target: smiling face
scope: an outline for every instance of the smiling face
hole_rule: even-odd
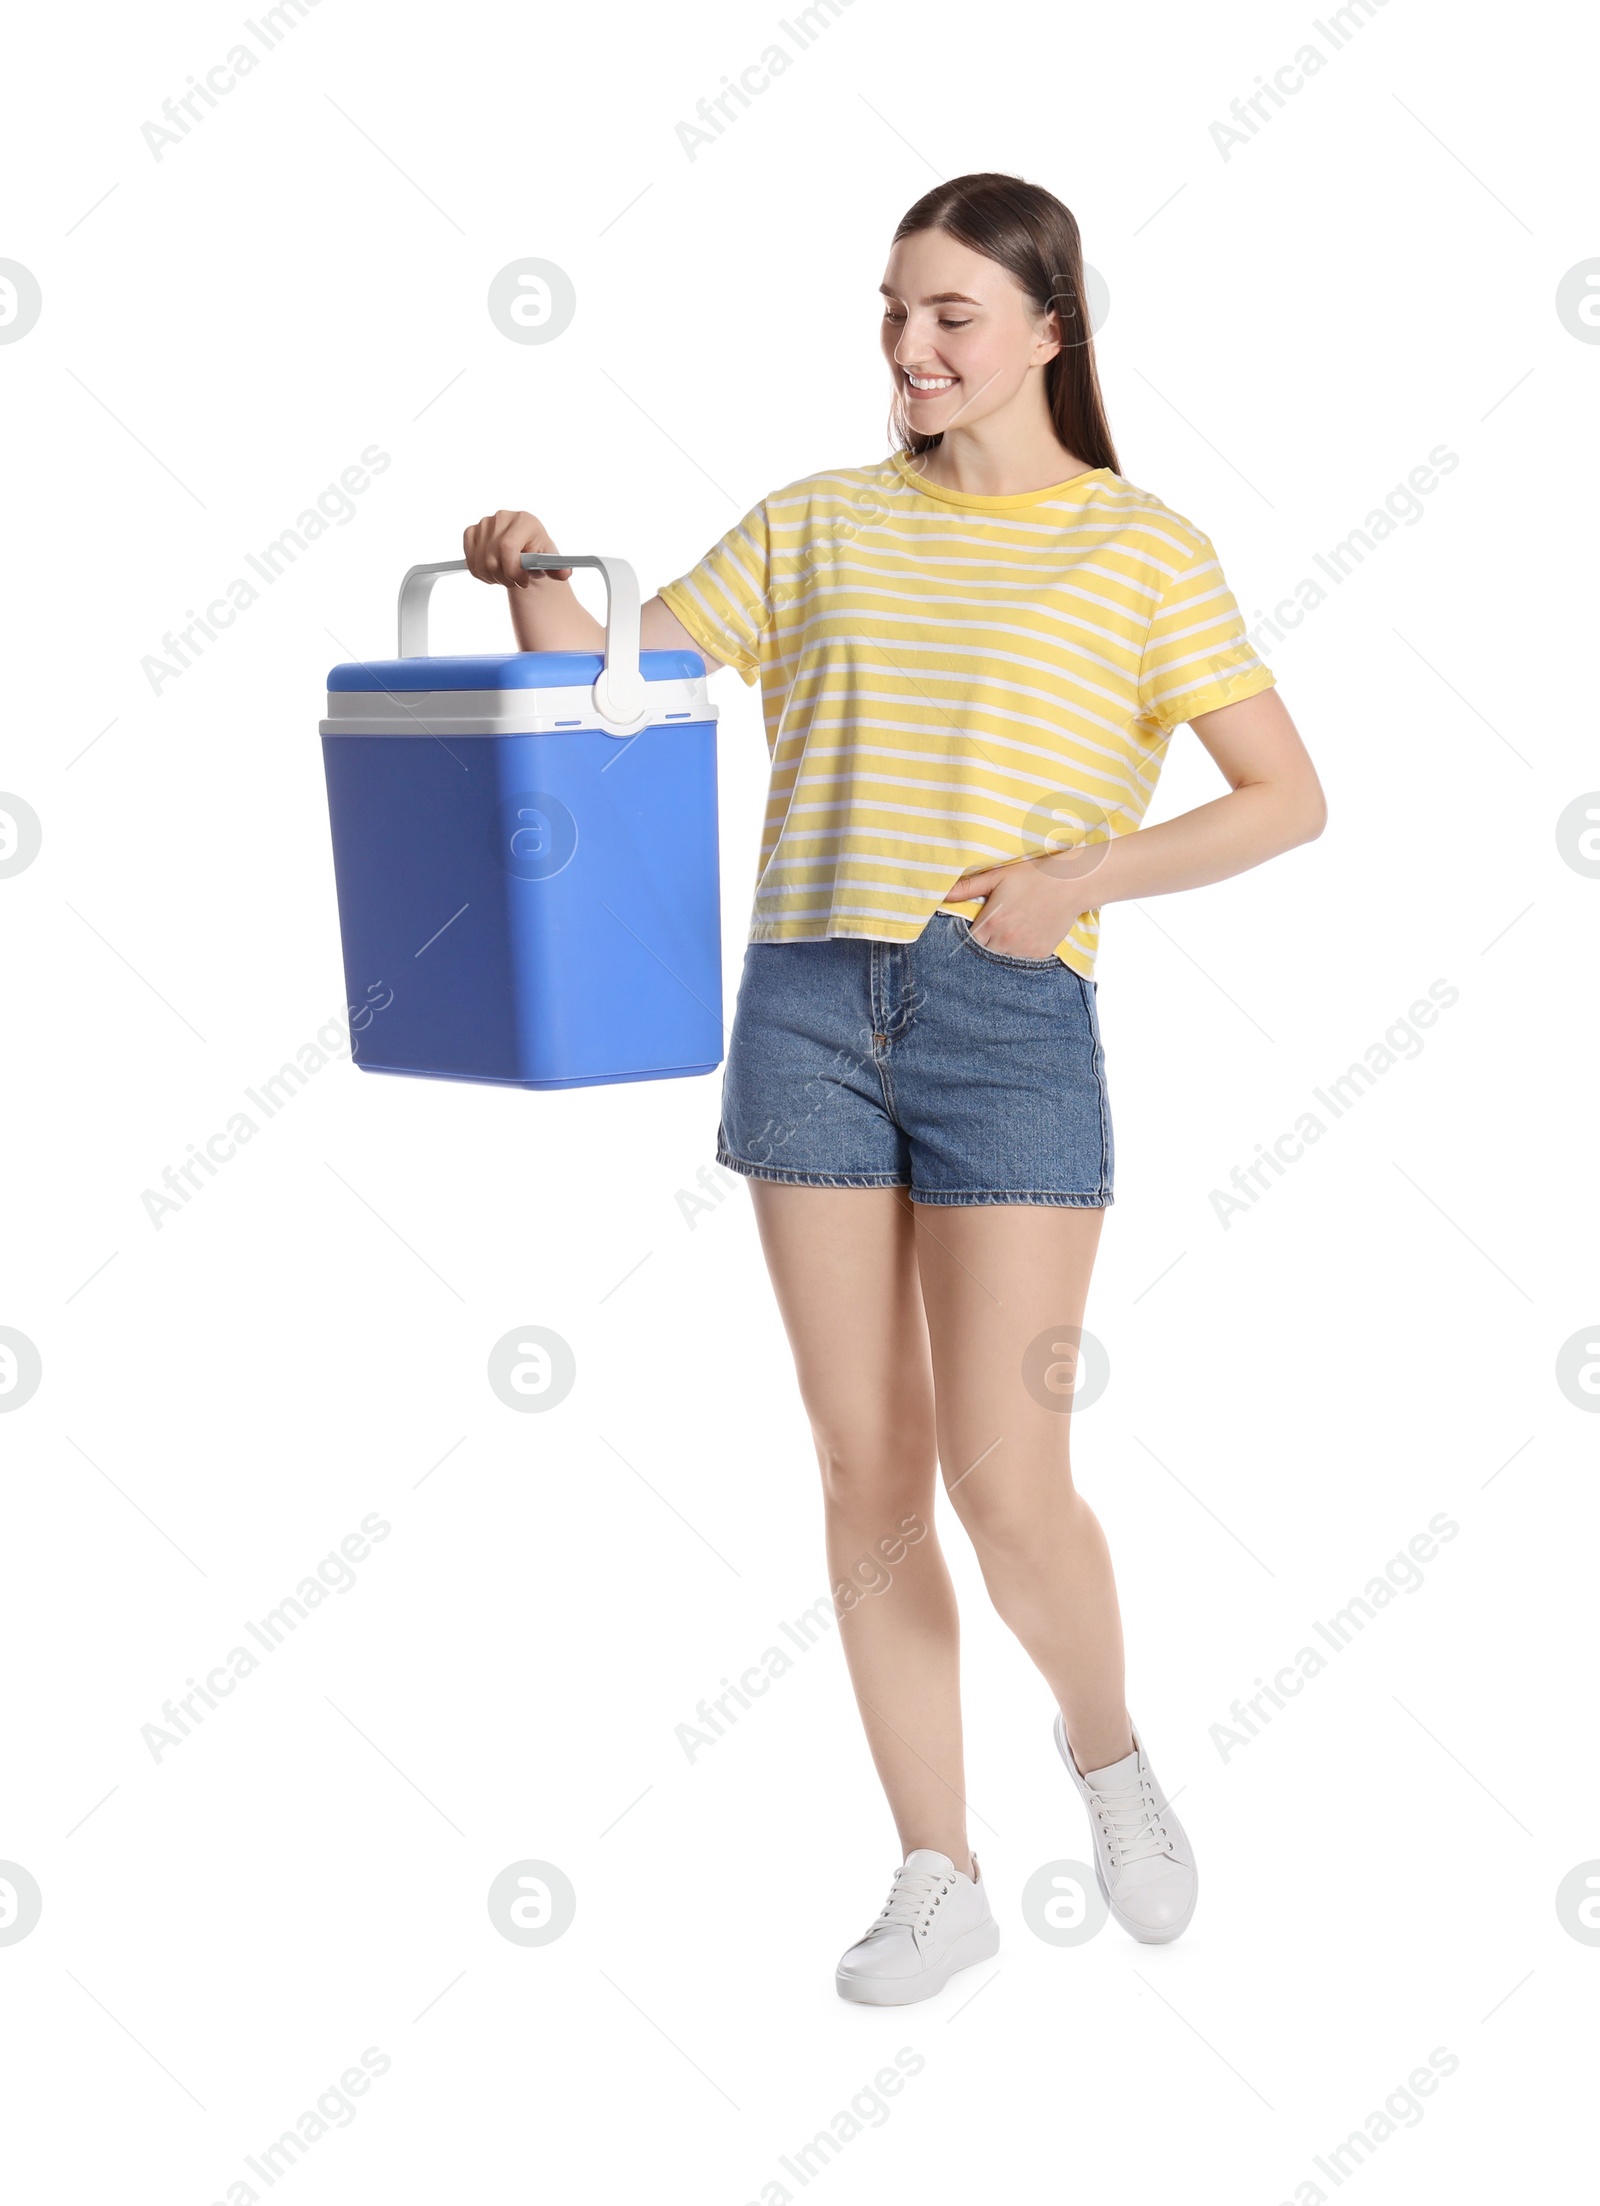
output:
[[[915,232],[894,244],[885,274],[882,340],[910,426],[919,435],[937,435],[954,428],[971,427],[1019,404],[1042,407],[1044,366],[1061,348],[1055,315],[1039,313],[1016,280],[999,264],[937,229]]]

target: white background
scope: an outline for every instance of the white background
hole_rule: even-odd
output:
[[[1590,1100],[1597,884],[1561,859],[1556,818],[1600,781],[1587,673],[1595,351],[1557,318],[1557,283],[1600,247],[1586,155],[1593,60],[1568,22],[1391,0],[1225,160],[1210,127],[1317,35],[1299,9],[850,7],[693,161],[675,127],[782,34],[762,7],[429,10],[322,0],[186,138],[154,159],[140,128],[247,34],[227,7],[29,11],[10,31],[1,251],[37,276],[44,314],[0,359],[6,426],[7,789],[41,816],[42,854],[0,890],[10,1076],[0,1319],[37,1344],[43,1384],[1,1427],[6,1676],[0,1854],[38,1879],[42,1920],[0,1955],[0,2059],[20,2198],[208,2204],[266,2193],[246,2165],[371,2046],[391,2067],[280,2182],[291,2199],[782,2198],[791,2157],[905,2046],[925,2065],[808,2186],[841,2200],[1086,2194],[1275,2203],[1333,2190],[1314,2166],[1440,2046],[1460,2065],[1350,2180],[1367,2202],[1543,2186],[1577,2141],[1599,1955],[1557,1922],[1558,1881],[1600,1851],[1592,1730],[1595,1423],[1555,1383],[1561,1345],[1598,1321]],[[875,292],[894,221],[937,178],[990,166],[1045,182],[1073,207],[1111,301],[1098,352],[1122,472],[1210,532],[1247,617],[1278,602],[1442,443],[1460,464],[1269,658],[1328,789],[1321,840],[1218,889],[1107,909],[1099,995],[1117,1137],[1117,1189],[1088,1310],[1112,1383],[1076,1426],[1078,1476],[1110,1532],[1127,1616],[1131,1705],[1199,1850],[1200,1911],[1176,1947],[1040,1942],[1017,1907],[1027,1876],[1088,1842],[1049,1738],[1049,1694],[991,1612],[959,1526],[943,1521],[963,1597],[972,1826],[1003,1928],[999,1960],[900,2014],[839,2002],[833,1962],[880,1905],[896,1853],[831,1634],[692,1765],[674,1731],[824,1592],[815,1468],[742,1186],[690,1225],[677,1198],[713,1155],[715,1079],[539,1094],[365,1075],[334,1062],[158,1231],[140,1200],[344,1003],[317,723],[329,664],[389,652],[397,578],[497,505],[530,505],[567,549],[621,552],[655,588],[777,484],[886,450]],[[140,1733],[373,1510],[393,1528],[339,1594],[159,1764]],[[140,665],[372,443],[392,460],[339,525],[159,695]],[[1439,980],[1460,997],[1406,1058],[1226,1230],[1210,1198]],[[1225,1760],[1212,1731],[1441,1511],[1460,1532],[1301,1697]],[[736,981],[766,771],[756,694],[720,676],[726,988]],[[529,1323],[571,1342],[579,1380],[559,1410],[519,1417],[486,1384],[489,1347]],[[499,1936],[484,1904],[492,1876],[525,1857],[556,1863],[578,1893],[572,1929],[533,1950]],[[484,308],[494,273],[529,254],[569,272],[578,312],[550,345],[508,343]],[[501,645],[505,607],[463,579],[436,593],[436,649]],[[1153,818],[1217,794],[1215,769],[1180,732]]]

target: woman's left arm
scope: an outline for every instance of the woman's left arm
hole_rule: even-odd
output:
[[[1276,688],[1198,716],[1190,724],[1230,785],[1228,794],[1163,823],[1041,859],[1025,860],[965,875],[948,891],[946,904],[984,898],[983,909],[971,925],[974,940],[1005,955],[1049,957],[1082,912],[1106,903],[1196,888],[1239,874],[1321,834],[1327,818],[1326,800],[1312,761]]]

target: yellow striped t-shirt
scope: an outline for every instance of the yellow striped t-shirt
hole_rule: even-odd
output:
[[[1041,490],[996,498],[959,493],[927,480],[903,451],[874,466],[826,470],[764,498],[688,573],[659,592],[687,631],[760,688],[772,769],[750,939],[915,939],[961,873],[1131,832],[1142,821],[1176,725],[1272,686],[1276,677],[1254,652],[1208,536],[1157,498],[1102,466]],[[1098,909],[1084,912],[1056,950],[1065,964],[1091,978],[1100,929]],[[978,900],[947,908],[973,918]]]

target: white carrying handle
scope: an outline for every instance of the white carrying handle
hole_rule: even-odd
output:
[[[648,718],[648,689],[639,667],[640,603],[637,576],[628,561],[603,555],[551,554],[522,554],[521,566],[530,572],[590,565],[602,572],[608,598],[603,667],[593,687],[594,706],[605,732],[616,735],[633,734]],[[442,574],[467,570],[464,558],[411,567],[401,583],[398,607],[398,657],[403,658],[427,656],[429,600],[434,582]]]

